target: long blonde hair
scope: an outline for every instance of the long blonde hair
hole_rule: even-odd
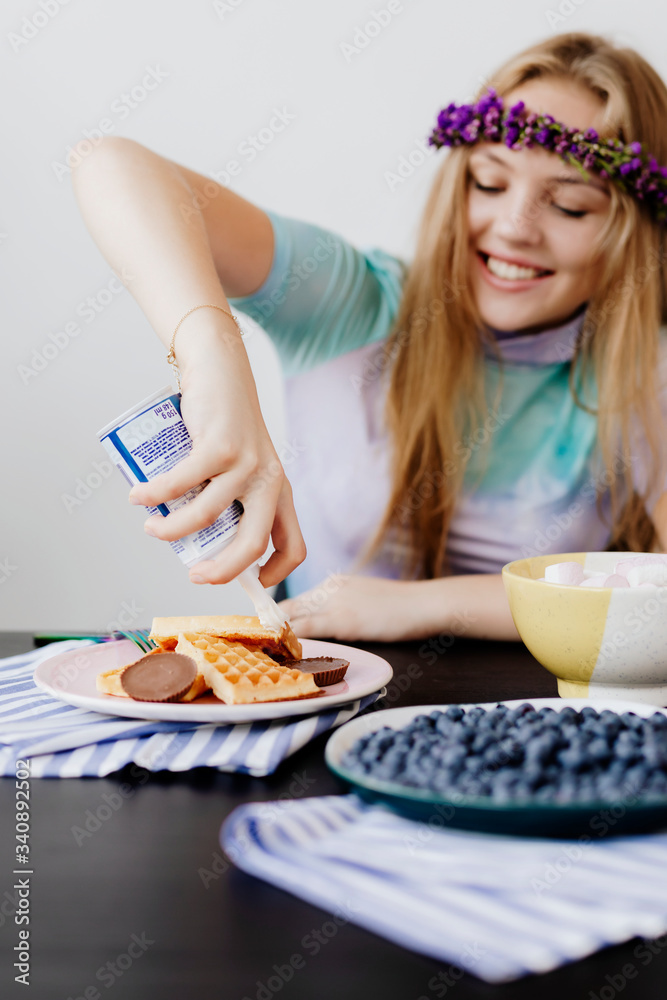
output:
[[[414,260],[407,277],[401,304],[385,351],[392,360],[386,412],[393,448],[392,489],[383,520],[369,548],[369,559],[395,531],[406,534],[410,556],[403,569],[406,576],[438,577],[443,572],[446,542],[455,505],[462,487],[467,463],[459,442],[473,439],[489,410],[483,384],[483,329],[468,282],[467,188],[469,148],[450,150],[436,176],[423,213]],[[571,367],[571,390],[578,405],[597,413],[599,455],[604,466],[611,499],[611,546],[645,551],[653,545],[655,534],[641,498],[654,488],[660,473],[659,429],[661,424],[655,377],[658,364],[659,326],[665,315],[665,268],[661,231],[635,199],[611,183],[611,210],[595,251],[602,260],[603,275],[595,295],[590,299]],[[535,77],[560,77],[582,84],[604,102],[604,135],[618,135],[624,142],[641,141],[662,164],[667,163],[667,88],[653,69],[634,50],[619,48],[602,38],[585,34],[563,34],[532,47],[507,62],[494,76],[493,85],[501,97]],[[619,445],[623,456],[631,455],[635,420],[650,452],[652,475],[640,496],[630,461],[621,461],[621,473],[615,466]],[[598,402],[579,397],[588,373],[595,375]]]

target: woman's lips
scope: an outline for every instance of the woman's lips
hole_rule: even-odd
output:
[[[479,261],[482,274],[485,280],[493,287],[504,291],[515,291],[517,292],[532,289],[542,283],[555,273],[552,271],[547,271],[530,278],[507,278],[493,273],[488,266],[488,260],[490,255],[478,250],[476,255]],[[501,266],[506,263],[501,261]]]

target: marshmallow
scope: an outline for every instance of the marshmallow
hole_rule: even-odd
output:
[[[595,575],[583,580],[579,585],[583,587],[603,587],[608,586],[606,581],[610,578],[605,574],[597,574]]]
[[[629,587],[630,585],[626,577],[616,574],[611,574],[606,579],[604,586],[613,588],[620,587]]]
[[[564,562],[552,564],[546,567],[544,579],[548,582],[564,585],[576,585],[581,584],[584,578],[584,572],[581,564],[574,561],[564,561]]]
[[[636,586],[646,583],[651,583],[657,586],[667,586],[667,561],[660,564],[647,564],[635,566],[627,571],[627,579],[630,586]]]
[[[667,554],[649,554],[645,555],[640,555],[621,560],[616,565],[613,573],[627,577],[629,572],[636,568],[657,565],[662,565],[667,566]]]

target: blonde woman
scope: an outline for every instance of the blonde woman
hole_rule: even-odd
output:
[[[338,235],[261,209],[221,186],[128,140],[110,138],[82,162],[75,175],[76,195],[92,235],[114,269],[134,275],[130,288],[167,349],[178,320],[200,303],[241,310],[259,320],[277,345],[285,372],[290,433],[299,446],[284,471],[266,431],[242,340],[232,317],[217,309],[198,308],[181,323],[174,347],[182,377],[182,413],[195,443],[191,455],[170,473],[132,491],[131,502],[156,506],[208,478],[208,487],[184,510],[146,521],[147,533],[170,541],[209,523],[237,497],[246,508],[238,537],[219,557],[192,570],[193,582],[226,583],[274,544],[260,579],[268,587],[291,573],[286,608],[299,634],[354,639],[396,639],[428,636],[452,629],[477,637],[516,639],[499,576],[503,563],[522,555],[615,547],[662,548],[667,536],[660,365],[664,291],[663,220],[667,212],[667,89],[641,56],[594,36],[571,34],[553,38],[513,58],[493,76],[496,94],[482,94],[475,107],[451,105],[440,114],[431,142],[454,147],[445,153],[424,211],[414,261],[408,266],[378,249],[360,251]]]

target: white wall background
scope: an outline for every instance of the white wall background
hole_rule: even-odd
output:
[[[167,545],[143,535],[143,511],[126,504],[127,487],[116,471],[86,495],[81,486],[105,456],[94,435],[99,427],[170,379],[162,347],[127,290],[110,298],[105,290],[112,275],[79,218],[64,164],[67,148],[109,118],[116,134],[128,136],[201,172],[216,174],[235,158],[243,167],[230,186],[261,206],[327,226],[362,245],[378,245],[409,258],[417,221],[436,163],[430,157],[398,186],[386,178],[429,132],[437,110],[450,100],[467,98],[513,52],[556,31],[585,30],[605,33],[637,48],[667,77],[664,6],[649,0],[475,0],[392,0],[390,22],[356,52],[348,47],[365,40],[357,33],[389,0],[228,0],[4,0],[0,17],[0,83],[3,109],[2,196],[0,207],[0,268],[2,275],[2,515],[0,531],[0,629],[103,629],[129,607],[138,627],[158,614],[245,612],[250,607],[239,586],[195,587]],[[276,362],[266,338],[256,327],[247,341],[269,424],[278,444],[284,432]],[[276,107],[295,117],[250,163],[238,145],[267,125]],[[164,77],[151,92],[125,100],[150,69]],[[61,332],[75,322],[80,332],[69,338]],[[86,311],[91,296],[99,312]]]

